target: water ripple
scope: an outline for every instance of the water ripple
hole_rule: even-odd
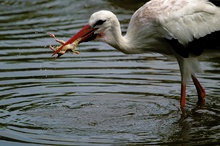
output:
[[[181,119],[181,113],[178,109],[180,88],[180,75],[177,63],[158,54],[125,55],[102,43],[96,42],[90,42],[79,46],[80,55],[72,54],[66,54],[56,61],[51,56],[52,52],[48,49],[48,45],[59,45],[46,33],[51,32],[61,39],[66,40],[84,26],[92,12],[102,9],[108,9],[115,12],[122,23],[122,31],[125,32],[131,13],[145,1],[123,1],[110,0],[106,1],[65,1],[55,0],[51,1],[43,0],[34,1],[12,0],[1,1],[0,28],[0,95],[1,99],[0,106],[0,145],[100,145],[110,145],[177,144],[216,144],[219,140],[219,109],[220,105],[219,90],[219,70],[220,62],[219,58],[202,60],[201,64],[207,74],[198,75],[207,92],[207,104],[205,108],[201,109],[196,108],[197,94],[193,84],[189,82],[187,102],[187,117]]]

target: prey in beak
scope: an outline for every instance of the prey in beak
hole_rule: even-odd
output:
[[[66,53],[68,51],[69,51],[73,52],[77,54],[78,51],[75,51],[75,49],[78,45],[79,44],[83,42],[86,42],[94,39],[97,36],[94,33],[96,29],[92,28],[89,24],[86,25],[76,34],[66,42],[65,42],[61,40],[56,39],[54,35],[52,34],[48,34],[56,40],[54,41],[60,42],[58,43],[63,44],[55,49],[52,46],[50,47],[53,52],[52,56],[55,56],[53,55],[57,54],[59,55],[55,58],[59,58],[62,55]]]
[[[76,54],[79,54],[79,52],[75,50],[78,45],[78,44],[81,39],[81,38],[78,39],[74,41],[74,42],[63,47],[62,50],[61,50],[57,53],[55,53],[59,55],[58,56],[54,58],[56,59],[58,58],[67,52],[72,52]],[[48,33],[49,35],[55,39],[55,41],[61,44],[61,46],[56,47],[56,49],[52,46],[51,45],[49,46],[52,51],[55,52],[64,44],[65,44],[65,41],[57,39],[54,34],[50,33]]]

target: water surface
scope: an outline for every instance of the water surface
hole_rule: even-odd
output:
[[[196,105],[197,100],[195,87],[189,81],[187,93],[187,116],[183,119],[179,110],[180,76],[178,66],[175,60],[170,60],[159,54],[124,55],[108,45],[98,42],[90,42],[79,46],[80,55],[66,54],[56,61],[52,57],[48,45],[58,45],[47,33],[51,32],[61,39],[66,40],[86,24],[91,13],[103,9],[107,9],[116,13],[121,23],[123,33],[125,33],[130,18],[133,12],[145,2],[141,0],[137,1],[99,0],[82,1],[74,0],[68,1],[55,0],[51,1],[43,0],[32,1],[14,0],[5,0],[0,3],[1,12],[0,17],[0,98],[0,145],[129,145],[156,144],[160,145],[167,144],[183,145],[194,144],[206,145],[217,144],[220,140],[220,92],[220,58],[210,58],[201,60],[201,64],[206,74],[199,74],[198,78],[206,89],[207,93],[206,106],[202,109],[198,109]]]

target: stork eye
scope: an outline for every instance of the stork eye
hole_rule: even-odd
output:
[[[107,20],[98,20],[94,25],[94,27],[97,25],[101,25]]]

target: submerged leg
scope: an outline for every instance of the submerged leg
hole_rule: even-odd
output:
[[[198,106],[204,106],[205,102],[205,97],[206,93],[205,90],[200,83],[194,74],[192,74],[191,77],[193,81],[197,91],[198,95],[198,104],[197,102]]]

